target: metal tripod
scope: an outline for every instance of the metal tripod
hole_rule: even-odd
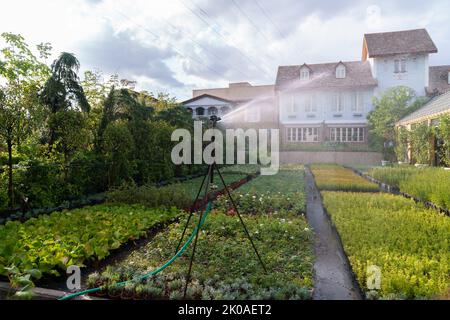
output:
[[[193,204],[190,209],[190,213],[178,244],[176,250],[177,253],[182,243],[191,219],[193,215],[202,190],[206,180],[206,185],[203,199],[207,201],[210,200],[208,192],[210,184],[214,184],[214,171],[217,172],[223,185],[227,195],[242,225],[246,235],[249,240],[262,267],[265,273],[267,273],[266,267],[261,258],[250,234],[244,222],[236,204],[224,179],[215,161],[208,166],[207,174],[205,174]],[[195,255],[199,232],[200,234],[201,223],[204,213],[201,209],[199,220],[198,218],[197,232],[195,237],[194,244],[190,260],[188,272],[186,278],[183,296],[185,299],[189,282],[190,282],[192,267]],[[215,123],[221,118],[214,117],[216,118],[211,117],[211,121],[213,122],[213,128],[215,127]]]

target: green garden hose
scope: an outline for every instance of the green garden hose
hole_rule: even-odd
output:
[[[200,225],[196,227],[191,235],[186,242],[176,254],[169,260],[164,264],[158,268],[154,270],[149,273],[143,275],[137,279],[139,281],[145,280],[157,274],[169,266],[185,251],[196,235],[199,231],[199,230],[203,225],[212,207],[212,201],[209,201],[206,209],[202,219]],[[82,291],[65,296],[58,299],[59,300],[69,300],[82,295],[97,292],[102,290],[102,287],[96,287],[98,288],[93,288]],[[128,281],[119,282],[114,285],[118,287],[124,286],[130,283],[136,282],[136,280],[128,280]]]

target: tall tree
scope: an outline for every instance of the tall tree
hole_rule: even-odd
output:
[[[17,145],[31,133],[33,129],[36,113],[38,106],[37,95],[40,84],[49,73],[47,66],[36,58],[26,43],[22,36],[9,33],[3,33],[2,37],[5,41],[7,46],[1,50],[0,71],[0,137],[6,145],[8,156],[7,167],[8,165],[8,187],[9,207],[15,206],[13,175],[13,147]],[[50,49],[48,44],[36,46],[41,57],[47,57]]]
[[[51,75],[45,84],[41,94],[41,100],[50,113],[50,118],[56,114],[71,109],[78,109],[84,112],[89,112],[90,106],[85,94],[79,78],[77,74],[79,70],[80,66],[79,62],[73,54],[63,52],[53,63],[51,67]],[[56,134],[58,123],[54,121],[49,121],[48,136],[48,153],[52,151],[54,143],[56,139]]]
[[[416,97],[414,90],[404,86],[401,86],[389,89],[379,97],[375,97],[373,100],[374,109],[369,113],[368,118],[369,128],[372,146],[382,149],[385,157],[394,160],[395,154],[395,138],[396,132],[395,127],[395,123],[405,116],[421,107],[426,101],[423,97]]]

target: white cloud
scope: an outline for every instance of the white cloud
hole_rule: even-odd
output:
[[[363,33],[426,27],[440,50],[439,54],[432,56],[431,61],[436,64],[450,64],[447,58],[450,54],[448,19],[450,12],[450,4],[444,0],[427,1],[347,0],[340,1],[292,0],[257,0],[266,14],[257,6],[254,0],[237,1],[249,20],[228,0],[138,0],[134,1],[120,0],[16,0],[3,2],[0,14],[0,32],[8,31],[24,35],[29,43],[52,42],[55,56],[62,51],[74,52],[79,57],[84,69],[99,69],[108,72],[120,72],[122,76],[139,81],[138,88],[155,91],[164,89],[182,99],[190,97],[192,88],[224,86],[230,81],[249,81],[255,84],[274,83],[278,65],[360,59]]]

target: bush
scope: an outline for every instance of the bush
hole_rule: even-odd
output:
[[[153,185],[146,185],[138,187],[135,183],[130,184],[125,184],[120,187],[110,190],[107,194],[107,201],[111,203],[132,204],[140,204],[150,208],[157,207],[170,207],[185,208],[189,207],[192,203],[191,197],[181,184],[175,184],[162,187],[159,188]]]

